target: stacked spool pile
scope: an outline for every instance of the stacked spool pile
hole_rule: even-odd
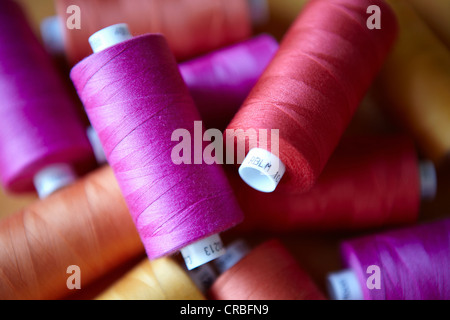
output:
[[[446,196],[450,190],[450,26],[446,13],[450,7],[441,0],[309,0],[305,1],[239,0],[44,0],[1,0],[0,9],[0,178],[3,189],[0,222],[0,300],[38,299],[141,300],[291,300],[450,300],[450,202]],[[227,136],[240,130],[257,133],[255,141],[248,135]],[[73,27],[80,13],[81,28]],[[44,180],[50,191],[39,190]]]

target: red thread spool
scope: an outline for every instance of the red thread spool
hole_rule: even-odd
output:
[[[295,259],[279,240],[273,239],[262,244],[253,250],[236,264],[221,275],[211,287],[208,295],[210,299],[217,300],[323,300],[324,296],[319,290],[309,276],[301,268]]]
[[[55,0],[58,15],[64,24],[64,26],[56,26],[63,29],[65,51],[70,63],[74,64],[91,54],[91,49],[88,43],[88,37],[97,31],[114,24],[125,23],[129,25],[131,33],[135,36],[151,33],[161,33],[167,38],[170,48],[178,60],[185,60],[192,57],[247,38],[252,34],[252,11],[257,12],[261,6],[251,7],[247,0],[132,0]],[[75,5],[80,8],[81,20],[81,29],[69,29],[65,27],[66,20],[71,15],[66,12],[70,5]]]
[[[285,193],[281,189],[269,194],[264,194],[250,188],[233,173],[228,174],[245,216],[244,222],[236,228],[236,231],[252,231],[259,230],[280,232],[304,230],[354,230],[393,225],[411,224],[417,221],[420,208],[421,198],[433,198],[436,192],[436,177],[432,163],[419,164],[416,148],[409,136],[347,137],[342,140],[314,187],[309,192]]]
[[[228,129],[241,130],[279,129],[279,155],[275,154],[286,167],[286,177],[282,179],[285,189],[294,189],[298,191],[307,191],[313,186],[339,141],[354,113],[384,61],[392,46],[397,32],[397,26],[395,16],[390,8],[384,1],[354,0],[313,0],[306,5],[281,42],[279,50],[228,127]],[[260,177],[266,173],[252,164],[249,156],[242,164],[239,170],[242,178],[255,189],[261,188],[259,182],[275,181],[275,186],[279,179],[279,175]],[[369,16],[366,12],[369,5],[378,5],[383,13],[382,28],[371,30],[365,25]],[[246,151],[256,147],[253,142],[252,146],[243,134],[235,139],[234,148],[247,142]],[[260,191],[270,192],[275,189],[263,186]],[[227,149],[234,146],[227,143]],[[243,159],[237,159],[238,163]]]

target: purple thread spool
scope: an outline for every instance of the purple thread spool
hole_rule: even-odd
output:
[[[34,34],[20,6],[12,1],[2,0],[0,4],[0,99],[1,103],[0,116],[2,123],[0,127],[0,173],[2,184],[6,190],[17,193],[37,191],[41,198],[70,183],[76,179],[76,167],[91,163],[93,157],[91,148],[81,119],[77,113],[75,104],[71,100],[50,57]]]
[[[340,272],[330,274],[328,278],[330,296],[334,299],[341,300],[450,300],[450,218],[422,224],[362,237],[348,241],[344,241],[341,245],[341,254],[346,269]],[[380,288],[375,288],[375,271],[378,266],[380,273]]]
[[[264,34],[242,42],[180,64],[180,72],[189,89],[199,111],[207,126],[211,128],[224,129],[242,104],[278,49],[278,44],[272,36]]]
[[[175,129],[189,129],[200,117],[165,39],[162,35],[151,34],[132,38],[125,23],[103,29],[91,36],[90,41],[94,54],[83,60],[72,69],[71,76],[93,126],[101,141],[108,161],[114,172],[150,259],[155,259],[181,250],[188,269],[193,269],[224,254],[219,233],[241,222],[243,215],[235,199],[222,168],[218,165],[186,164],[176,165],[171,158],[171,150],[177,143],[170,139]]]

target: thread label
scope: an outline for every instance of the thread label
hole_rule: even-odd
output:
[[[180,250],[185,262],[187,269],[191,270],[211,261],[223,255],[226,251],[220,238],[219,235],[213,235],[213,236],[203,239],[199,241]]]
[[[253,148],[248,154],[239,169],[239,174],[244,181],[250,186],[259,191],[266,192],[271,192],[275,190],[286,170],[284,165],[278,157],[265,149]]]

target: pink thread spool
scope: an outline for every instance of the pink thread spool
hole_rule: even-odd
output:
[[[150,259],[155,259],[181,250],[188,269],[192,269],[221,256],[224,252],[219,234],[241,222],[243,216],[221,167],[217,165],[197,164],[174,164],[171,155],[172,148],[178,143],[172,141],[173,132],[178,129],[189,130],[200,117],[187,88],[179,72],[178,66],[163,35],[150,34],[132,38],[126,25],[120,24],[103,29],[91,36],[90,41],[94,54],[83,60],[72,69],[71,76],[93,126],[101,141],[108,161],[114,172]]]
[[[328,278],[330,296],[334,299],[340,300],[450,300],[450,219],[444,219],[404,228],[392,230],[343,242],[341,246],[342,258],[346,269],[340,272],[330,274]],[[376,272],[379,272],[379,287],[377,288]]]
[[[76,111],[76,107],[70,99],[50,58],[35,36],[20,6],[12,1],[6,0],[0,2],[0,99],[1,103],[0,116],[2,123],[0,127],[0,175],[2,184],[6,190],[17,193],[37,191],[41,198],[70,183],[76,179],[77,168],[92,162],[92,150],[86,135],[84,126]]]

